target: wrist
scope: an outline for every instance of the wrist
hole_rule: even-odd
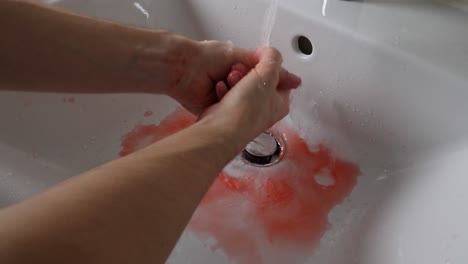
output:
[[[205,127],[208,130],[218,135],[218,137],[223,138],[224,143],[229,145],[224,147],[230,150],[235,155],[242,151],[245,147],[255,136],[250,133],[248,121],[242,117],[238,118],[235,114],[231,114],[233,115],[221,117],[216,115],[208,115],[202,118],[196,125]]]
[[[174,97],[179,93],[179,88],[185,77],[189,73],[191,60],[197,51],[197,42],[170,32],[164,31],[149,31],[145,30],[146,37],[134,46],[134,54],[130,72],[134,81],[137,86],[137,92],[162,94]]]

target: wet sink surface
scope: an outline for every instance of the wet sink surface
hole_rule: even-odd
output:
[[[468,210],[463,201],[467,199],[468,150],[465,138],[468,133],[467,111],[468,85],[468,33],[465,28],[468,18],[463,0],[448,4],[436,1],[297,1],[282,2],[272,34],[272,44],[283,52],[286,66],[304,78],[304,87],[293,95],[291,115],[273,130],[285,138],[287,153],[283,161],[269,168],[252,167],[237,158],[218,179],[198,210],[168,263],[317,263],[465,263],[468,258],[463,246],[468,243]],[[0,98],[0,157],[0,206],[4,207],[33,195],[78,173],[135,150],[126,136],[144,126],[157,134],[159,123],[181,122],[185,115],[172,100],[161,96],[45,94],[2,92]],[[185,1],[85,1],[65,0],[56,4],[81,13],[144,27],[168,29],[197,39],[218,39],[253,48],[258,45],[267,2],[258,0],[220,1],[199,0]],[[301,34],[312,41],[314,53],[310,56],[302,55],[295,42]]]

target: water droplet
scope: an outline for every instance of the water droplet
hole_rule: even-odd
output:
[[[87,145],[83,145],[82,147],[83,151],[87,151],[89,147]]]
[[[377,182],[381,182],[387,180],[388,179],[388,175],[384,174],[386,175],[383,175],[379,176],[376,180]]]
[[[94,144],[95,142],[96,144],[97,138],[96,136],[95,136],[93,136],[89,138],[90,142]]]
[[[14,175],[13,172],[9,172],[5,175],[8,177],[12,177]]]
[[[444,264],[451,264],[452,263],[450,259],[448,259],[448,258],[444,260]]]

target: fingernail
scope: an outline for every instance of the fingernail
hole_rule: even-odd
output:
[[[232,67],[232,71],[239,71],[241,74],[246,75],[248,74],[249,70],[249,68],[245,65],[241,63],[237,63],[239,64],[236,64]]]
[[[228,77],[228,82],[231,87],[235,86],[244,76],[241,72],[237,71],[233,71]]]
[[[220,101],[225,97],[228,92],[228,89],[225,83],[221,81],[216,84],[216,92],[218,99],[218,101]]]

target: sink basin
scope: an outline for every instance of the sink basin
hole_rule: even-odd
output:
[[[283,162],[267,168],[254,167],[237,158],[217,180],[197,211],[167,263],[360,263],[364,264],[427,263],[467,263],[468,255],[464,245],[468,244],[468,207],[463,203],[468,197],[468,141],[468,104],[464,103],[468,95],[468,5],[466,1],[398,1],[384,0],[350,1],[327,0],[319,1],[292,0],[281,1],[271,36],[271,44],[282,51],[287,68],[303,77],[303,87],[293,94],[291,114],[271,131],[285,140],[286,152]],[[140,128],[156,128],[185,115],[171,99],[155,95],[92,95],[1,92],[0,101],[0,206],[4,207],[32,196],[72,176],[125,154],[127,139]],[[230,41],[240,46],[253,48],[259,45],[268,1],[254,0],[217,1],[207,0],[138,1],[116,0],[65,0],[48,2],[79,13],[142,27],[166,29],[200,40],[211,39]],[[269,202],[283,201],[292,195],[300,196],[302,203],[265,205],[260,189],[242,189],[247,180],[261,181]],[[300,186],[311,175],[318,183],[315,189]],[[317,164],[324,159],[328,161],[322,168]]]

